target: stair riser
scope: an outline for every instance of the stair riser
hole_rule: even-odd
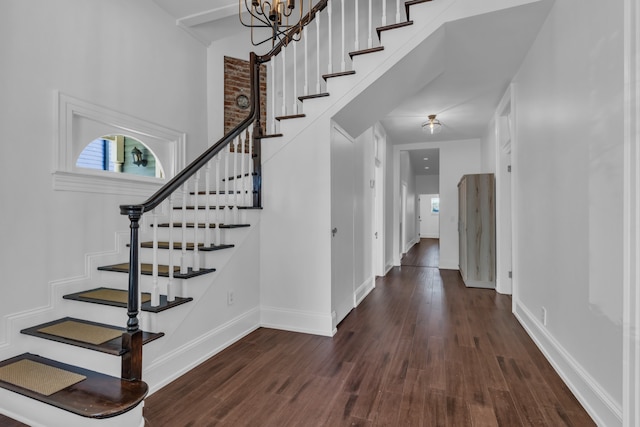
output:
[[[236,209],[225,208],[221,209],[210,209],[208,214],[210,223],[237,224],[246,223],[242,221],[243,214],[242,210]],[[195,210],[193,209],[188,209],[184,212],[184,216],[182,210],[178,210],[174,211],[174,222],[182,222],[185,217],[187,222],[194,222],[197,217],[198,223],[204,223],[207,216],[206,210],[202,209]],[[167,217],[164,222],[168,223],[169,221]]]
[[[215,242],[215,236],[219,231],[222,244],[234,244],[235,240],[236,239],[241,237],[243,232],[246,232],[245,228],[227,229],[222,228],[220,229],[209,229],[212,241]],[[204,242],[206,230],[202,228],[197,229],[191,228],[187,228],[186,233],[187,242],[194,242],[194,233],[197,232],[198,242]],[[169,228],[159,228],[157,233],[158,241],[169,241],[170,233]],[[173,233],[174,242],[182,242],[182,229],[174,226]],[[144,236],[149,238],[144,241],[152,241],[152,236]],[[150,251],[150,249],[143,248],[143,251]],[[182,251],[177,250],[178,253]],[[120,260],[122,263],[124,260]]]
[[[198,194],[198,206],[204,206],[208,204],[211,206],[252,206],[253,202],[253,187],[252,185],[245,187],[241,187],[237,190],[230,186],[230,194]],[[187,205],[195,205],[196,199],[195,195],[190,195],[187,200]],[[233,194],[233,191],[240,191],[240,194]],[[180,201],[180,204],[176,204],[176,207],[182,206]],[[225,191],[223,186],[220,191]],[[215,192],[215,189],[210,190]]]

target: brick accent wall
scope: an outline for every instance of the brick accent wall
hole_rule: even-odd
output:
[[[224,132],[225,134],[235,127],[239,123],[246,118],[249,112],[249,108],[243,109],[237,106],[236,102],[237,96],[244,95],[250,98],[250,65],[249,61],[224,56]],[[261,120],[263,130],[265,129],[266,117],[266,100],[267,96],[266,75],[266,67],[263,63],[260,68]]]

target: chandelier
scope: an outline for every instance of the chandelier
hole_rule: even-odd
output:
[[[273,47],[277,41],[285,39],[287,31],[291,28],[299,24],[303,15],[303,8],[304,0],[239,0],[239,18],[242,25],[251,29],[251,41],[254,46],[258,46],[271,40]],[[254,35],[254,29],[259,28],[269,28],[271,35],[261,39],[264,35],[260,36]],[[303,32],[299,31],[289,37],[289,41],[299,41]],[[250,21],[246,23],[243,19],[243,2],[244,4],[244,11],[250,15]],[[309,5],[308,10],[311,10],[311,0],[309,0]],[[298,12],[294,11],[297,7]]]

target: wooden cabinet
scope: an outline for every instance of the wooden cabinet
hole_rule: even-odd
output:
[[[495,242],[495,180],[493,174],[475,174],[473,175],[464,175],[458,184],[459,198],[459,221],[458,225],[459,237],[459,264],[460,272],[466,287],[495,288],[496,279]]]

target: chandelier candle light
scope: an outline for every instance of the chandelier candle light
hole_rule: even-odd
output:
[[[436,119],[436,116],[437,115],[433,114],[428,116],[428,120],[422,124],[422,129],[425,131],[430,132],[431,135],[439,133],[442,130],[442,126],[439,120]]]
[[[243,26],[251,28],[251,41],[254,46],[258,46],[271,40],[273,47],[277,41],[285,39],[287,31],[299,23],[303,15],[303,8],[304,0],[239,0],[239,19]],[[271,35],[262,40],[258,36],[258,42],[254,37],[254,28],[271,28]],[[298,31],[290,40],[299,41],[302,35],[302,31]],[[247,24],[243,19],[243,12],[249,12],[250,20]],[[311,10],[311,0],[309,0],[309,10]],[[299,8],[299,12],[295,13],[295,8]],[[243,11],[243,2],[245,11]]]

